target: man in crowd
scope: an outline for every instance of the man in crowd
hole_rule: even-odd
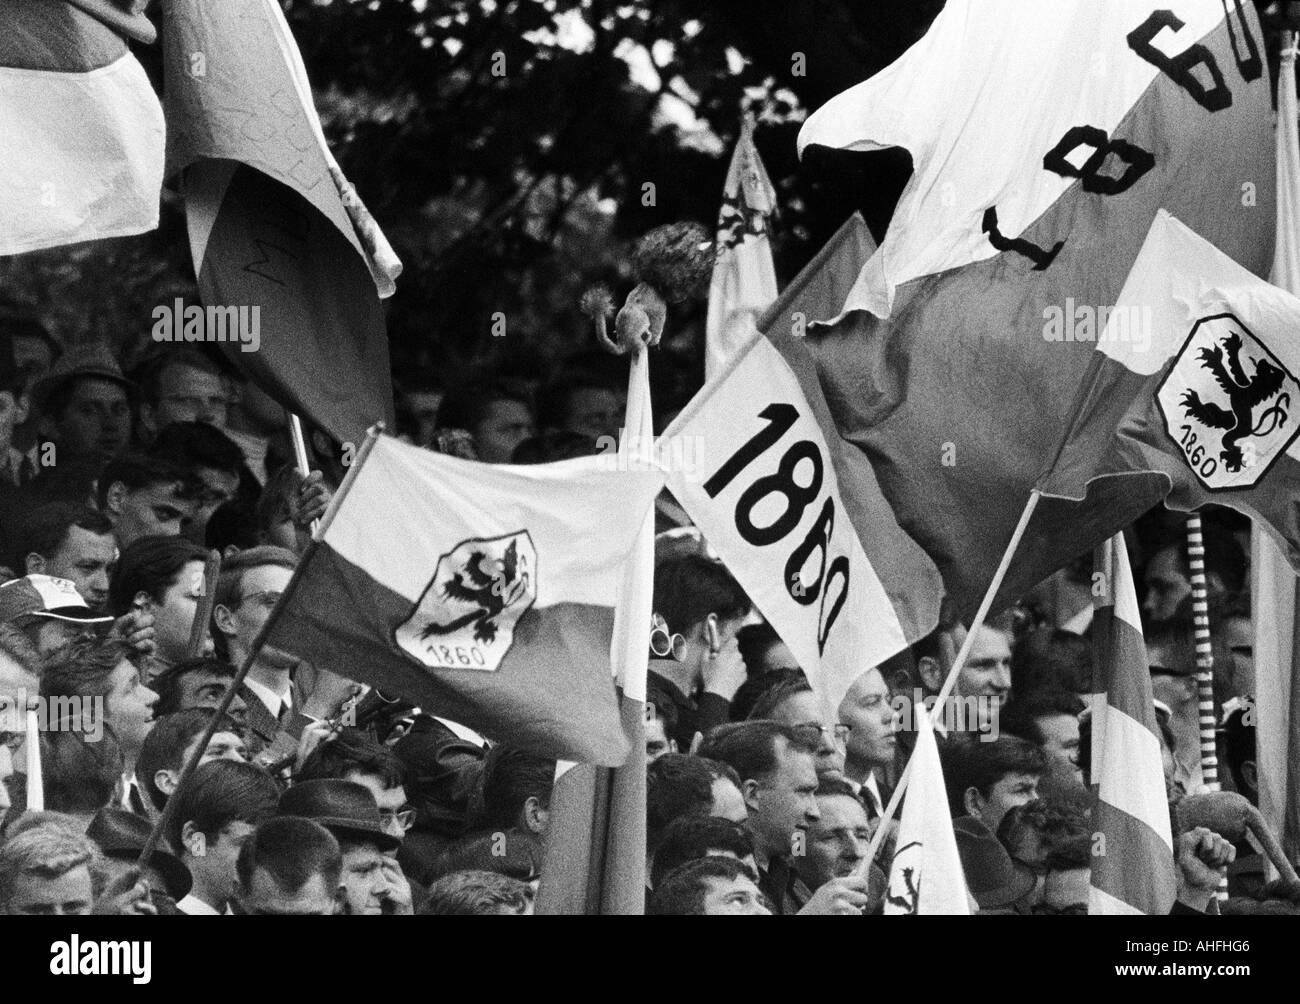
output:
[[[885,803],[880,783],[894,765],[898,743],[899,713],[891,698],[891,691],[877,667],[864,671],[848,690],[839,707],[839,721],[850,728],[846,740],[844,778],[857,790],[872,818],[882,815]]]
[[[197,487],[185,469],[167,461],[138,454],[126,454],[108,463],[99,478],[97,492],[98,507],[111,521],[118,546],[122,550],[143,536],[179,536],[196,511]]]
[[[73,828],[54,821],[29,827],[0,844],[0,915],[33,915],[62,916],[91,914],[94,903],[93,877],[99,855],[93,842]]]
[[[1144,628],[1149,629],[1159,623],[1173,619],[1180,609],[1190,603],[1192,585],[1185,538],[1169,540],[1158,546],[1147,563],[1143,575],[1146,592],[1142,604]],[[1232,536],[1226,533],[1207,532],[1204,537],[1207,598],[1218,603],[1224,596],[1241,592],[1245,584],[1246,559],[1241,547]]]
[[[953,692],[957,698],[966,699],[975,712],[966,720],[975,724],[967,730],[988,733],[994,726],[1000,705],[1008,699],[1012,684],[1012,630],[1009,615],[1003,615],[987,621],[978,628],[967,659],[960,670]],[[927,691],[935,694],[942,688],[944,674],[939,660],[922,660],[917,666]]]
[[[157,718],[145,739],[137,763],[137,777],[143,801],[143,814],[154,820],[160,816],[169,797],[176,792],[183,766],[195,752],[198,743],[211,721],[213,712],[203,709],[193,709]],[[200,757],[199,764],[221,759],[248,763],[246,746],[235,724],[227,718],[218,725]]]
[[[615,380],[579,369],[563,374],[543,389],[538,400],[538,426],[544,431],[559,431],[576,433],[598,442],[604,437],[616,441],[625,416],[626,406],[625,377],[621,385]]]
[[[192,915],[215,915],[229,913],[238,889],[237,859],[244,842],[259,824],[275,815],[281,791],[267,773],[256,766],[240,761],[217,759],[200,766],[183,792],[171,821],[170,841],[193,876],[193,886],[189,894],[177,903],[180,911]]]
[[[730,766],[704,757],[679,754],[666,754],[649,765],[647,773],[647,835],[648,857],[653,859],[662,836],[669,824],[678,819],[695,816],[710,816],[742,824],[747,819],[748,811],[740,787],[740,779]]]
[[[415,810],[407,801],[407,772],[404,763],[391,749],[379,743],[359,729],[348,728],[340,731],[331,741],[320,743],[295,774],[295,782],[333,778],[357,783],[369,790],[376,802],[385,831],[399,840],[403,839],[414,822]]]
[[[220,365],[202,351],[189,346],[168,346],[165,351],[157,351],[135,371],[140,384],[139,429],[142,440],[151,445],[162,430],[176,422],[202,422],[219,429],[226,428],[234,395],[233,384]]]
[[[528,884],[518,879],[494,872],[469,870],[455,872],[437,880],[430,886],[428,897],[419,911],[421,915],[436,916],[476,916],[529,915],[533,913],[534,901],[533,891]]]
[[[33,403],[41,417],[41,429],[44,435],[55,443],[58,463],[77,458],[92,458],[102,463],[112,458],[129,445],[132,427],[130,396],[134,388],[124,375],[109,347],[102,343],[87,343],[69,349],[34,387]]]
[[[67,502],[52,502],[22,513],[15,524],[14,540],[9,563],[16,574],[42,574],[71,581],[91,609],[99,612],[106,605],[109,589],[109,572],[118,554],[111,522],[102,514],[83,505]]]
[[[112,624],[112,617],[94,614],[77,592],[71,581],[43,575],[29,575],[0,585],[0,625],[8,625],[21,632],[33,653],[41,657],[48,656],[72,641],[92,633],[95,628]]]
[[[1063,691],[1039,691],[1022,698],[1018,696],[1003,707],[999,721],[1000,733],[1021,737],[1038,745],[1047,756],[1046,776],[1052,778],[1055,783],[1083,789],[1082,773],[1079,766],[1079,716],[1085,705],[1076,694]]]
[[[154,710],[155,716],[160,717],[184,710],[196,708],[217,709],[235,678],[235,669],[228,663],[212,657],[200,657],[182,661],[165,669],[151,681],[150,686],[159,695]],[[228,714],[237,723],[243,723],[246,707],[244,701],[236,693],[229,707]]]
[[[713,816],[696,814],[674,819],[665,829],[653,855],[650,872],[652,888],[657,887],[666,875],[687,862],[709,856],[730,857],[746,865],[757,875],[752,838],[741,824]]]
[[[338,911],[341,900],[340,882],[342,861],[339,844],[327,829],[310,819],[277,816],[263,821],[244,840],[236,858],[237,890],[236,902],[240,912],[250,915],[333,915]]]
[[[170,423],[157,435],[148,454],[187,469],[194,480],[197,503],[193,517],[184,530],[185,536],[202,545],[209,521],[219,507],[237,500],[246,467],[242,451],[237,444],[216,427],[201,421]]]
[[[1037,798],[1038,783],[1046,765],[1046,756],[1036,744],[1016,736],[1002,735],[990,742],[961,738],[951,740],[940,749],[952,818],[969,815],[981,820],[990,831],[996,833],[1003,816],[1014,806],[1026,804]]]
[[[806,741],[817,748],[817,771],[819,780],[838,780],[844,777],[845,743],[850,731],[849,726],[837,721],[830,723],[825,722],[821,706],[801,670],[785,670],[771,674],[772,685],[756,700],[747,717],[751,719],[766,719],[780,722],[794,728]]]
[[[649,915],[672,916],[769,915],[771,911],[765,903],[763,894],[755,883],[753,874],[744,864],[726,857],[710,856],[689,862],[667,875],[651,897],[647,911]]]
[[[804,889],[797,891],[797,898],[808,899],[811,891],[820,888],[833,879],[846,877],[859,870],[871,840],[872,828],[865,809],[851,784],[843,780],[821,780],[816,793],[819,818],[809,825],[803,854],[794,856],[793,863]],[[870,867],[869,877],[870,899],[868,913],[880,907],[887,883],[884,872],[873,863]]]
[[[194,621],[204,592],[204,566],[206,555],[203,549],[180,537],[170,536],[139,537],[123,550],[114,573],[108,603],[111,614],[122,617],[137,609],[152,617],[155,647],[150,666],[150,676],[186,658]],[[212,645],[205,630],[202,643],[206,648]]]
[[[526,389],[510,380],[491,379],[471,383],[452,389],[441,403],[438,414],[439,430],[462,430],[470,434],[477,459],[487,463],[509,463],[516,447],[537,433],[530,397]]]

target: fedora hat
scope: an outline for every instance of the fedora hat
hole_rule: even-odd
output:
[[[362,785],[349,781],[331,778],[305,781],[290,787],[280,798],[276,815],[306,818],[318,823],[341,839],[359,839],[376,844],[381,851],[395,849],[401,845],[401,838],[385,832],[377,804],[371,791]]]
[[[102,808],[96,813],[86,831],[86,836],[98,846],[105,856],[120,860],[136,861],[153,828],[147,820],[123,809],[109,806]],[[168,896],[178,901],[188,894],[192,886],[192,876],[186,865],[177,856],[158,848],[152,854],[150,865],[162,876]]]
[[[1027,895],[1035,886],[1037,878],[1031,869],[1013,859],[994,834],[981,820],[971,816],[965,816],[952,820],[959,853],[968,888],[980,909],[992,909],[1009,906]]]
[[[33,388],[33,402],[39,411],[45,411],[49,397],[58,389],[73,380],[84,378],[102,379],[118,383],[131,395],[135,390],[135,385],[126,378],[116,358],[107,344],[102,342],[87,342],[68,348],[50,370]]]

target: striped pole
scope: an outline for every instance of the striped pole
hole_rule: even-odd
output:
[[[1192,594],[1197,677],[1201,783],[1204,791],[1215,792],[1220,791],[1216,737],[1217,720],[1215,714],[1213,688],[1213,669],[1214,663],[1208,612],[1207,585],[1205,573],[1205,552],[1202,521],[1199,514],[1193,513],[1188,516],[1186,525],[1188,556]],[[1220,901],[1228,899],[1227,880],[1225,875],[1220,881],[1218,895]]]

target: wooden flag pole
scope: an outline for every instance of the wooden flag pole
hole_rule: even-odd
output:
[[[1041,496],[1035,488],[1030,494],[1023,512],[946,678],[936,698],[930,714],[932,725],[942,721],[944,703],[950,694],[973,646],[976,634],[985,621]],[[908,762],[883,813],[865,856],[855,869],[854,874],[865,878],[882,844],[890,822],[897,810],[910,778],[912,766],[912,756]]]
[[[26,711],[26,739],[25,744],[26,772],[26,811],[40,812],[44,810],[44,800],[39,721],[38,710],[29,707]]]
[[[295,413],[290,413],[290,423],[291,435],[297,468],[301,476],[305,479],[311,472],[310,461],[308,457],[304,433],[300,417]],[[313,536],[318,532],[320,525],[320,519],[313,520],[311,529]]]

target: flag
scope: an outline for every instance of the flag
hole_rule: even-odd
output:
[[[911,777],[897,835],[884,906],[884,914],[949,915],[970,915],[971,908],[949,806],[940,758],[929,713],[917,716],[916,744],[910,764]]]
[[[1268,532],[1256,526],[1252,532],[1251,590],[1254,633],[1253,655],[1255,682],[1253,711],[1256,727],[1256,760],[1259,810],[1272,831],[1279,834],[1288,860],[1300,860],[1300,766],[1300,729],[1300,652],[1295,643],[1300,634],[1300,610],[1296,574]],[[1293,294],[1300,295],[1300,143],[1298,139],[1295,67],[1296,35],[1288,33],[1288,45],[1282,53],[1277,89],[1277,234],[1271,282]]]
[[[668,486],[758,608],[785,641],[834,722],[840,700],[857,677],[929,631],[937,621],[940,581],[932,564],[896,522],[864,457],[844,448],[836,432],[802,336],[808,322],[835,313],[873,245],[860,216],[847,222],[766,314],[761,336],[748,318],[749,339],[723,371],[700,391],[662,436],[660,455],[668,461]]]
[[[730,162],[719,213],[717,235],[718,257],[713,271],[708,304],[705,365],[706,380],[714,377],[743,344],[748,328],[742,321],[747,315],[756,319],[776,300],[778,293],[768,229],[776,207],[776,194],[753,141],[754,117],[747,113]]]
[[[903,146],[915,164],[882,245],[862,271],[835,324],[811,330],[807,339],[839,434],[869,459],[900,522],[935,561],[959,610],[969,617],[992,578],[1029,494],[1051,463],[1100,331],[1098,315],[1114,305],[1157,209],[1167,208],[1250,270],[1264,275],[1271,253],[1273,186],[1270,96],[1254,5],[1233,0],[1099,0],[1030,4],[1012,0],[949,0],[922,39],[884,71],[831,100],[804,123],[799,144],[861,150]],[[1164,481],[1096,482],[1087,503],[1042,500],[998,595],[999,606],[1105,539],[1160,500]]]
[[[1300,529],[1293,500],[1300,491],[1300,423],[1289,414],[1293,402],[1300,406],[1300,343],[1292,334],[1300,324],[1300,298],[1263,281],[1163,210],[1158,215],[1106,324],[1101,328],[1061,451],[1041,487],[1046,495],[1082,499],[1090,483],[1104,477],[1122,486],[1129,479],[1164,482],[1168,506],[1188,512],[1212,501],[1258,517],[1286,544],[1292,564],[1300,563]]]
[[[340,441],[358,443],[372,422],[393,420],[392,386],[380,291],[389,292],[397,266],[386,243],[333,160],[324,139],[295,43],[276,0],[246,0],[239,4],[165,0],[164,49],[168,123],[167,176],[182,172],[191,250],[201,295],[207,305],[260,308],[260,347],[247,353],[237,341],[222,344],[228,355],[260,387],[293,412],[304,415]]]
[[[649,508],[628,554],[619,605],[615,613],[611,654],[629,753],[625,764],[611,768],[587,764],[571,765],[559,775],[552,793],[536,907],[538,914],[595,914],[642,915],[645,909],[646,853],[646,785],[645,706],[651,619],[653,613],[654,507]],[[642,351],[632,357],[625,422],[618,454],[620,468],[653,467],[653,434],[648,353]]]
[[[0,257],[71,243],[140,234],[157,228],[166,134],[162,109],[142,66],[130,52],[123,37],[99,19],[62,0],[0,4],[0,133],[4,146],[4,184],[0,186]]]
[[[627,559],[663,480],[661,473],[616,470],[601,456],[527,467],[490,465],[437,454],[380,435],[367,443],[282,599],[266,644],[409,700],[433,713],[544,756],[610,766],[622,764],[628,752],[613,685],[610,649]]]
[[[1090,779],[1096,793],[1093,811],[1093,848],[1089,914],[1168,914],[1176,899],[1177,881],[1161,751],[1138,605],[1122,533],[1095,549],[1094,568],[1107,586],[1101,594],[1094,593],[1094,692],[1091,697],[1091,752]]]

